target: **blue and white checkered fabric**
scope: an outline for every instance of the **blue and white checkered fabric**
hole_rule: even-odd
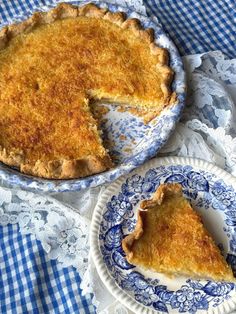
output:
[[[156,16],[163,26],[164,29],[169,35],[175,43],[182,55],[200,53],[212,50],[220,50],[231,59],[236,57],[236,0],[151,0],[144,0],[148,14]]]
[[[30,11],[39,9],[41,6],[50,4],[53,3],[62,2],[64,1],[54,0],[0,0],[0,22],[6,22],[10,20],[15,17],[15,16],[24,14]]]
[[[60,314],[78,314],[96,313],[91,303],[91,295],[85,297],[81,296],[80,283],[80,278],[77,271],[73,267],[66,268],[62,268],[56,261],[48,259],[39,241],[35,240],[33,236],[19,234],[17,225],[10,225],[0,228],[1,247],[0,252],[0,313],[5,314]]]

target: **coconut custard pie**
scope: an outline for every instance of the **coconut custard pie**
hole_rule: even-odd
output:
[[[104,100],[160,112],[174,97],[169,88],[174,73],[168,66],[168,54],[166,50],[155,45],[152,29],[143,29],[137,19],[127,19],[122,12],[113,13],[90,4],[80,7],[65,4],[61,4],[47,13],[36,13],[26,21],[3,28],[0,32],[0,161],[19,168],[21,172],[41,177],[57,179],[83,177],[112,168],[112,161],[102,142],[96,121],[90,110],[89,104],[91,100]]]
[[[182,187],[178,184],[161,184],[150,200],[145,200],[141,202],[141,210],[139,210],[137,223],[134,232],[123,239],[122,246],[126,254],[127,260],[132,264],[136,265],[172,276],[181,275],[197,278],[209,278],[216,280],[235,281],[231,268],[227,264],[213,240],[203,225],[200,216],[196,213],[182,194]]]

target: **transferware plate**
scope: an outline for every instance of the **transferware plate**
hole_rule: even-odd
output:
[[[122,238],[133,231],[136,223],[136,216],[140,200],[150,198],[152,194],[161,183],[176,182],[181,184],[185,195],[190,201],[193,207],[201,214],[204,224],[236,274],[236,179],[229,174],[214,165],[198,159],[173,157],[154,159],[130,174],[119,179],[108,187],[103,193],[94,211],[91,229],[91,250],[96,267],[102,280],[111,293],[122,303],[135,313],[193,313],[236,313],[236,283],[224,282],[216,282],[208,280],[194,280],[190,278],[182,277],[170,278],[162,274],[143,270],[128,263],[125,258],[121,245]]]

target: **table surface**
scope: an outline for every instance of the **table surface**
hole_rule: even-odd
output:
[[[1,262],[0,277],[0,307],[2,313],[94,313],[95,309],[92,304],[90,295],[82,296],[79,286],[81,280],[74,267],[63,268],[55,261],[48,258],[41,244],[33,236],[19,234],[17,225],[0,226],[1,247],[0,258]],[[236,29],[236,2],[232,0],[203,0],[197,1],[191,0],[173,1],[143,0],[148,14],[156,16],[162,24],[165,30],[175,43],[182,55],[200,53],[212,50],[221,50],[229,58],[236,57],[236,43],[235,39]],[[37,10],[40,6],[60,2],[47,0],[0,0],[0,19],[1,23],[9,22],[14,16],[25,13],[29,10]]]

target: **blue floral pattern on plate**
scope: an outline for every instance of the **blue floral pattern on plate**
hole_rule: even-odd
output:
[[[134,13],[132,9],[122,8],[112,4],[103,4],[100,6],[106,6],[112,11],[119,10],[127,12],[128,17],[138,17],[145,28],[153,28],[155,31],[156,41],[159,45],[168,48],[170,55],[170,64],[175,72],[175,77],[172,86],[178,97],[178,104],[171,108],[166,108],[161,115],[148,124],[144,124],[140,118],[127,112],[120,112],[117,106],[109,105],[109,111],[104,118],[105,122],[102,126],[103,132],[114,144],[110,153],[116,156],[116,164],[115,168],[109,171],[82,179],[70,180],[48,180],[21,174],[17,170],[0,163],[0,176],[2,180],[10,185],[16,185],[27,189],[46,192],[54,192],[75,191],[113,181],[122,175],[127,173],[142,164],[147,160],[153,157],[166,141],[174,128],[179,118],[184,105],[185,93],[185,75],[181,58],[174,45],[164,32],[161,26],[149,18]],[[33,12],[29,12],[24,15],[15,17],[14,22],[26,19]],[[87,3],[85,1],[71,1],[75,4]],[[51,6],[45,6],[41,9],[46,10]],[[3,25],[4,24],[0,24],[0,29]]]
[[[236,192],[235,188],[213,173],[197,169],[193,166],[179,165],[154,166],[147,170],[130,175],[120,183],[114,194],[107,200],[103,210],[99,232],[99,246],[102,257],[108,271],[118,285],[122,289],[138,302],[154,310],[162,312],[191,313],[206,311],[216,308],[231,299],[236,297],[236,283],[216,282],[208,280],[196,280],[181,278],[177,280],[168,278],[163,275],[146,272],[128,263],[125,258],[121,245],[121,239],[133,230],[136,222],[136,211],[140,200],[150,197],[160,183],[169,182],[178,182],[182,185],[184,194],[201,214],[205,223],[232,267],[236,276]]]

